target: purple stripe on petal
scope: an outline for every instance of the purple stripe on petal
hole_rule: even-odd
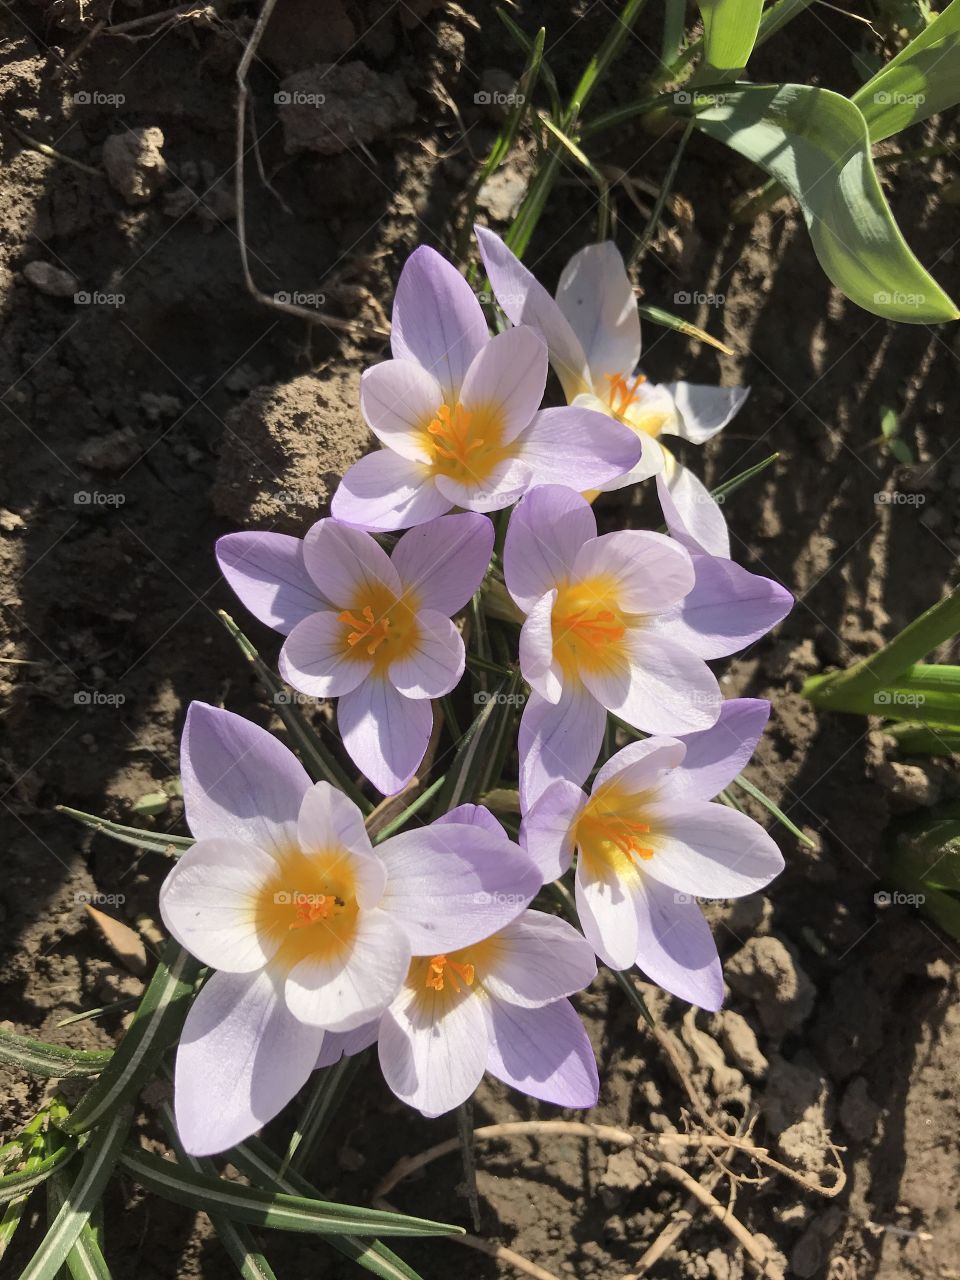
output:
[[[407,531],[397,542],[391,557],[404,589],[413,591],[421,608],[436,610],[450,617],[464,607],[479,587],[489,566],[494,544],[494,527],[489,518],[479,513],[469,512],[439,518]]]
[[[545,594],[571,575],[576,556],[583,543],[597,535],[596,520],[589,503],[577,492],[565,487],[549,486],[531,489],[511,515],[504,547],[504,568],[507,587],[517,604],[526,612]]]
[[[535,485],[564,485],[577,490],[593,489],[630,471],[640,460],[643,446],[639,437],[627,427],[607,416],[576,405],[542,410],[517,440],[518,457],[530,467]]]
[[[326,605],[323,595],[308,574],[304,563],[301,540],[284,534],[251,531],[225,535],[216,542],[216,554],[222,573],[233,590],[248,610],[260,621],[286,635],[298,621]]]
[[[732,699],[724,702],[718,723],[710,729],[682,737],[688,751],[681,766],[665,779],[661,796],[693,800],[711,800],[741,773],[751,758],[768,720],[770,712],[770,703],[760,699]]]
[[[648,877],[643,877],[636,901],[640,926],[639,949],[636,962],[647,978],[672,994],[710,1011],[718,1010],[723,1002],[724,988],[721,964],[710,929],[696,900],[689,895],[677,892]]]
[[[421,763],[428,744],[433,723],[433,713],[430,701],[404,698],[385,678],[372,676],[340,699],[337,708],[337,721],[344,746],[353,761],[374,786],[385,795],[391,795],[403,789]]]
[[[486,1067],[490,1074],[527,1095],[565,1108],[580,1109],[595,1106],[598,1097],[599,1079],[595,1055],[582,1022],[570,1002],[564,999],[538,1009],[519,1009],[497,1001],[491,1002],[489,1017],[491,1031]]]
[[[552,705],[535,693],[531,694],[524,708],[519,731],[520,779],[521,804],[525,811],[532,806],[551,783],[559,779],[565,779],[579,785],[584,782],[595,762],[601,746],[606,718],[605,710],[585,688],[570,683],[564,690],[559,703]]]
[[[331,512],[336,519],[347,524],[376,531],[392,531],[424,523],[446,513],[452,504],[439,493],[427,467],[402,457],[388,448],[383,448],[366,455],[348,469],[331,500]]]

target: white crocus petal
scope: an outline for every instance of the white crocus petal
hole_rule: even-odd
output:
[[[532,328],[520,326],[493,337],[474,359],[466,375],[460,394],[460,402],[467,411],[493,412],[498,419],[501,432],[500,444],[509,444],[530,424],[542,401],[548,368],[547,350],[542,340]]]
[[[680,808],[670,800],[651,805],[644,815],[651,829],[647,842],[655,851],[643,868],[650,876],[681,892],[707,898],[740,897],[763,888],[784,869],[783,857],[774,841],[754,820],[719,803],[697,802]]]
[[[331,514],[340,522],[366,529],[385,532],[423,524],[448,512],[452,504],[437,490],[430,468],[421,463],[404,458],[389,448],[381,448],[366,455],[347,470],[331,500]]]
[[[559,779],[549,785],[533,806],[525,810],[520,833],[521,847],[537,866],[544,882],[555,880],[565,873],[571,862],[574,850],[575,822],[588,800],[581,788],[563,779]]]
[[[626,374],[635,368],[641,353],[641,333],[636,298],[621,255],[611,240],[585,247],[573,256],[561,275],[557,291],[557,304],[583,346],[595,386],[606,375]]]
[[[278,669],[285,682],[310,697],[322,698],[339,697],[351,692],[368,677],[373,669],[373,660],[361,651],[358,655],[347,643],[349,630],[334,612],[321,611],[304,618],[295,625],[286,639],[279,655]]]
[[[346,946],[320,950],[295,964],[287,977],[284,995],[289,1009],[302,1023],[336,1031],[346,1031],[359,1026],[380,1014],[396,996],[406,975],[410,958],[410,946],[403,931],[385,911],[374,909],[359,912],[354,935]],[[322,927],[322,921],[313,927]]]
[[[489,1031],[481,1000],[471,993],[457,1000],[447,999],[445,993],[415,992],[406,987],[381,1020],[378,1045],[381,1068],[386,1082],[395,1095],[427,1116],[434,1117],[454,1109],[471,1097],[483,1077],[489,1042]]]
[[[636,903],[640,925],[640,944],[636,963],[646,977],[674,995],[710,1011],[720,1009],[724,994],[722,968],[713,936],[695,898],[666,887],[649,876],[642,879]]]
[[[666,389],[673,399],[677,414],[676,422],[665,430],[694,444],[702,444],[723,429],[739,411],[749,396],[749,388],[709,386],[681,381],[667,384]]]
[[[364,371],[361,379],[360,396],[361,411],[370,429],[382,443],[403,457],[421,463],[430,464],[432,453],[426,442],[426,429],[443,403],[443,394],[438,380],[419,365],[409,360],[387,360]]]
[[[507,588],[519,607],[528,612],[543,595],[568,578],[580,546],[586,541],[597,536],[596,518],[589,503],[580,495],[562,486],[537,487],[529,493],[511,515],[504,546],[504,569]]]
[[[619,530],[590,540],[581,547],[574,562],[572,577],[579,580],[601,577],[616,583],[617,606],[625,612],[637,614],[660,613],[679,603],[694,587],[696,576],[690,554],[664,534],[640,530]]]
[[[656,788],[665,777],[682,764],[686,754],[686,745],[679,740],[665,737],[651,737],[642,741],[630,743],[607,760],[598,771],[593,784],[593,796],[597,795],[608,783],[614,783],[619,791],[634,795]]]
[[[668,452],[658,440],[645,434],[642,438],[643,451],[639,462],[628,472],[622,476],[606,482],[596,487],[601,492],[612,492],[661,474],[667,465]]]
[[[316,522],[307,532],[304,539],[304,559],[308,571],[328,599],[340,608],[353,608],[360,597],[385,589],[398,597],[402,590],[398,574],[388,555],[369,534],[329,517]]]
[[[257,929],[258,905],[261,893],[278,872],[278,861],[261,849],[229,838],[209,838],[198,841],[183,854],[164,882],[160,892],[160,914],[171,935],[206,966],[235,973],[250,972],[263,967],[274,955],[279,942]]]
[[[711,727],[718,719],[722,697],[716,678],[704,661],[677,645],[659,642],[655,636],[640,629],[627,632],[628,653],[618,662],[610,662],[604,670],[583,670],[582,677],[585,685],[600,704],[643,732],[658,734],[693,732]]]
[[[298,841],[303,852],[324,851],[341,847],[373,857],[373,849],[359,808],[349,798],[326,782],[316,782],[305,796],[298,817]]]
[[[619,970],[629,968],[636,960],[639,943],[639,926],[634,894],[640,872],[619,876],[606,867],[601,874],[594,874],[581,854],[576,871],[575,892],[578,915],[585,937],[596,953],[609,967]]]
[[[535,691],[552,704],[559,702],[562,692],[562,672],[554,657],[552,622],[552,612],[558,593],[554,590],[549,592],[533,606],[522,627],[519,640],[519,657],[522,674]]]
[[[657,490],[666,523],[672,537],[694,554],[705,554],[730,559],[730,535],[722,510],[705,485],[689,470],[670,456],[665,472],[657,477]]]
[[[601,747],[606,719],[604,708],[584,686],[571,682],[565,686],[559,703],[551,704],[533,692],[524,707],[518,737],[521,804],[525,809],[533,805],[550,784],[559,779],[566,779],[579,785],[587,778]]]
[[[533,476],[529,467],[520,457],[509,457],[497,462],[486,475],[461,481],[439,473],[434,480],[438,492],[450,503],[470,511],[482,512],[502,510],[517,502],[530,485]]]
[[[534,910],[529,910],[489,941],[489,958],[485,961],[481,977],[483,986],[490,996],[515,1006],[538,1007],[585,989],[597,974],[593,949],[580,933],[566,922],[554,916]]]
[[[457,628],[447,616],[434,610],[424,610],[417,614],[418,638],[412,652],[392,662],[388,670],[389,681],[408,699],[429,699],[444,696],[457,684],[464,671],[465,653],[462,639]]]

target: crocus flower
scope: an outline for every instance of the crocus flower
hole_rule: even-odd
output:
[[[633,468],[641,453],[636,438],[619,424],[589,408],[554,408],[539,412],[547,375],[547,352],[539,335],[527,326],[491,339],[479,302],[460,273],[431,248],[421,247],[410,256],[402,270],[394,302],[391,343],[393,358],[366,370],[361,380],[361,407],[367,423],[384,448],[365,456],[348,470],[331,501],[334,517],[371,530],[392,530],[420,524],[457,507],[486,512],[508,506],[534,483],[570,483],[579,488],[595,487]]]
[[[597,972],[592,946],[568,923],[540,911],[527,910],[504,928],[477,944],[413,960],[402,990],[379,1021],[359,1031],[331,1037],[321,1056],[321,1066],[358,1051],[377,1040],[381,1068],[389,1088],[401,1099],[431,1118],[452,1109],[472,1096],[485,1071],[529,1096],[573,1109],[594,1106],[599,1091],[595,1057],[582,1023],[566,997],[588,986]],[[504,831],[487,809],[465,804],[434,824],[465,823],[505,839]]]
[[[433,724],[431,699],[448,693],[464,671],[464,645],[449,616],[462,608],[479,586],[490,561],[495,531],[486,516],[468,512],[439,518],[402,535],[390,557],[369,534],[329,518],[317,522],[301,541],[274,533],[246,532],[227,535],[217,542],[217,556],[225,577],[246,606],[264,622],[287,635],[278,663],[283,676],[295,689],[319,698],[338,697],[337,720],[344,747],[364,775],[384,794],[396,793],[408,782],[423,759]]]
[[[627,425],[644,438],[641,461],[627,473],[595,486],[580,483],[577,488],[611,490],[657,475],[659,491],[671,494],[678,518],[707,552],[729,557],[729,537],[723,515],[704,485],[665,448],[660,437],[671,434],[698,446],[719,432],[742,407],[749,390],[678,382],[654,385],[636,370],[641,351],[640,322],[634,292],[619,251],[611,241],[590,245],[573,256],[561,276],[555,300],[494,232],[478,227],[476,231],[485,267],[500,305],[513,324],[530,326],[542,334],[568,403],[596,409]]]
[[[738,775],[750,757],[769,715],[769,704],[760,700],[728,700],[714,728],[680,738],[653,737],[620,750],[598,770],[589,799],[579,788],[562,780],[551,785],[524,818],[522,840],[547,881],[565,872],[577,848],[576,899],[582,929],[602,960],[619,971],[636,964],[647,977],[673,994],[711,1011],[720,1007],[724,995],[722,971],[714,940],[695,898],[736,898],[764,888],[783,868],[783,858],[771,837],[750,817],[711,800]]]
[[[505,583],[517,606],[527,614],[520,636],[520,668],[534,691],[524,708],[519,738],[521,796],[528,807],[552,780],[561,777],[580,785],[597,758],[608,710],[644,732],[678,734],[711,727],[720,713],[720,689],[705,661],[734,653],[766,632],[788,609],[793,597],[775,582],[747,572],[727,559],[691,554],[674,539],[654,532],[623,530],[598,537],[595,515],[584,497],[558,486],[543,486],[526,495],[512,515],[504,548]]]
[[[376,1018],[400,992],[413,956],[429,956],[478,943],[519,916],[541,883],[537,870],[504,836],[463,823],[426,826],[371,846],[359,808],[327,783],[313,784],[297,759],[269,733],[231,713],[196,702],[190,706],[182,742],[181,763],[186,820],[197,842],[182,856],[161,887],[160,910],[169,932],[213,972],[191,1006],[181,1037],[175,1072],[175,1109],[181,1140],[192,1155],[212,1154],[241,1141],[278,1113],[302,1086],[317,1062],[326,1032],[347,1032]]]

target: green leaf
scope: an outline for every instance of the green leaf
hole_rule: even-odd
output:
[[[192,838],[142,830],[135,827],[122,825],[63,805],[57,805],[55,811],[65,815],[103,835],[134,847],[169,856],[177,856],[191,846],[194,842]]]
[[[0,1061],[37,1075],[62,1079],[97,1075],[105,1069],[112,1055],[111,1051],[95,1051],[75,1050],[23,1036],[0,1028]]]
[[[132,813],[153,817],[157,816],[166,810],[169,802],[169,796],[163,791],[141,795],[131,806]]]
[[[817,258],[830,280],[849,298],[869,312],[894,321],[934,324],[958,318],[958,309],[910,251],[893,218],[874,171],[866,124],[857,106],[837,93],[806,85],[786,84],[770,86],[724,86],[715,94],[697,93],[686,104],[674,102],[671,111],[681,115],[694,115],[699,129],[765,169],[799,201]]]
[[[912,452],[907,444],[903,439],[897,437],[889,441],[888,446],[889,452],[896,460],[905,465],[913,465],[913,456]]]
[[[696,77],[719,81],[735,78],[746,66],[757,39],[764,0],[700,0],[699,6],[704,24],[703,47],[703,61]]]
[[[953,1],[919,34],[854,94],[852,100],[860,108],[867,125],[871,142],[878,142],[955,105],[960,101],[960,0]]]
[[[915,721],[922,716],[923,721],[960,729],[960,667],[943,664],[917,664],[907,669],[900,677],[870,691],[869,687],[842,683],[818,688],[814,683],[816,676],[806,683],[802,691],[816,705],[832,710],[861,715],[876,715],[899,721]]]
[[[810,848],[816,848],[815,843],[796,826],[768,796],[741,774],[733,782],[770,812],[775,819],[789,831],[800,843]]]
[[[757,463],[711,490],[711,494],[721,505],[726,498],[733,495],[741,486],[764,471],[779,459],[780,455],[778,451]]]
[[[641,305],[637,308],[642,319],[706,343],[728,355],[735,354],[731,348],[699,327],[661,308],[647,305]]]
[[[897,413],[894,409],[885,406],[881,411],[881,420],[880,424],[883,437],[888,440],[895,438],[899,432],[899,419]]]
[[[79,1133],[96,1125],[123,1103],[130,1100],[154,1073],[162,1055],[178,1036],[192,996],[194,983],[201,967],[195,959],[171,940],[166,946],[130,1026],[98,1080],[83,1097],[61,1126],[67,1133]]]
[[[884,731],[892,736],[901,752],[908,755],[947,755],[960,752],[960,728],[932,723],[905,721],[886,726]]]
[[[222,1214],[233,1220],[267,1228],[324,1235],[444,1236],[462,1234],[462,1228],[417,1218],[277,1192],[263,1191],[195,1173],[182,1165],[142,1151],[128,1149],[121,1157],[121,1166],[144,1188],[174,1202],[214,1215]]]
[[[66,1267],[73,1280],[112,1280],[111,1274],[101,1249],[97,1234],[89,1220],[81,1226],[80,1232],[67,1258]],[[51,1226],[67,1200],[70,1184],[63,1172],[58,1169],[47,1182],[47,1195],[48,1217]]]
[[[0,1203],[9,1203],[25,1195],[52,1176],[55,1172],[70,1161],[77,1152],[76,1144],[68,1144],[49,1156],[28,1160],[25,1168],[0,1178]]]
[[[63,1205],[35,1254],[21,1275],[19,1280],[55,1280],[102,1195],[116,1163],[130,1124],[131,1112],[129,1108],[119,1108],[108,1118],[88,1143],[77,1177],[67,1192]]]

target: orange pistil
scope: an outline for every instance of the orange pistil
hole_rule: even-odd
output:
[[[563,637],[568,637],[572,634],[594,648],[600,648],[612,642],[619,641],[625,633],[625,626],[617,620],[616,615],[610,609],[592,609],[585,607],[574,612],[558,616],[554,614],[553,622],[556,632]]]
[[[429,962],[425,987],[440,992],[444,990],[445,982],[449,982],[455,992],[459,994],[461,990],[460,982],[472,987],[475,976],[475,966],[470,963],[461,963],[451,959],[445,954],[432,956]]]
[[[427,425],[427,432],[433,437],[432,448],[437,457],[464,468],[468,466],[471,454],[484,446],[485,442],[482,438],[473,439],[471,434],[473,414],[465,409],[458,401],[452,409],[448,404],[441,405],[437,412],[437,416]]]
[[[346,639],[351,648],[362,642],[366,642],[366,651],[371,657],[375,654],[379,645],[388,638],[390,620],[386,617],[375,618],[372,607],[368,605],[361,610],[361,620],[347,609],[338,614],[338,620],[354,628]]]
[[[625,415],[638,398],[639,394],[639,387],[647,381],[644,375],[638,374],[632,381],[628,381],[622,373],[604,375],[610,386],[607,398],[607,402],[614,416],[621,418]]]

